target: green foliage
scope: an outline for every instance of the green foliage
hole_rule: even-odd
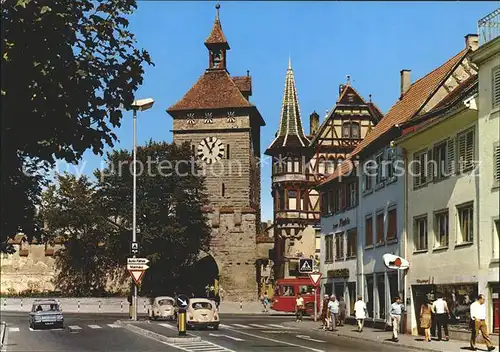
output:
[[[129,280],[125,271],[126,258],[130,256],[130,242],[132,238],[132,190],[133,180],[131,168],[132,156],[128,151],[120,150],[108,154],[108,163],[104,170],[95,172],[97,182],[91,183],[85,176],[79,179],[71,175],[58,176],[58,185],[51,185],[43,195],[43,205],[40,213],[49,230],[51,240],[58,236],[65,238],[65,249],[56,252],[56,265],[60,271],[56,279],[56,288],[69,295],[103,295],[106,288],[105,283],[110,277]],[[201,207],[207,204],[202,176],[197,176],[198,167],[190,162],[191,150],[188,144],[180,145],[150,142],[146,146],[138,148],[137,160],[147,168],[137,178],[137,235],[141,248],[139,255],[151,260],[141,288],[141,294],[153,296],[179,291],[180,276],[190,268],[195,261],[200,250],[207,250],[211,234]],[[168,171],[164,165],[173,165]]]
[[[120,105],[127,106],[133,101],[134,93],[143,80],[143,63],[152,64],[148,53],[137,48],[134,36],[128,29],[128,17],[136,8],[136,0],[4,0],[2,6],[1,121],[2,192],[0,242],[4,243],[7,236],[13,236],[20,226],[30,237],[37,228],[34,221],[35,207],[39,199],[44,173],[39,171],[36,175],[22,172],[23,167],[40,170],[42,162],[46,168],[54,163],[57,158],[76,163],[89,148],[96,154],[102,154],[105,146],[112,146],[117,137],[110,128],[120,126],[122,115]]]

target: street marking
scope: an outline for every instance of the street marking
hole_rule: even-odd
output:
[[[233,331],[237,333],[242,334],[256,338],[265,340],[273,342],[290,346],[297,347],[307,350],[317,352],[326,352],[323,350],[317,349],[305,346],[287,342],[274,339],[253,334],[246,332],[240,331],[242,330],[230,329]]]
[[[174,326],[170,324],[164,323],[159,323],[158,325],[165,327],[172,330],[176,330],[178,329]]]
[[[100,329],[102,328],[98,325],[88,325],[90,328],[95,329]]]
[[[123,326],[116,324],[107,324],[109,327],[114,328],[120,328]]]
[[[272,327],[284,329],[291,330],[298,330],[298,328],[284,326],[276,324],[267,324],[265,325],[270,326]]]
[[[9,332],[18,332],[20,331],[19,327],[9,327]]]
[[[223,334],[219,334],[209,333],[210,336],[219,337],[225,337],[231,339],[235,341],[244,341],[246,340],[235,337]]]
[[[319,342],[323,343],[326,341],[314,339],[309,336],[305,335],[296,335],[296,337],[302,339],[315,342]]]
[[[249,325],[254,327],[267,329],[268,327],[263,325],[255,324],[249,324]]]
[[[210,342],[206,341],[193,342],[189,343],[190,342],[178,343],[170,343],[162,341],[162,343],[169,346],[183,351],[190,352],[202,351],[219,352],[236,352],[236,351],[228,349]]]
[[[68,326],[69,329],[74,330],[78,330],[83,329],[81,327],[77,326]]]
[[[231,324],[234,326],[247,329],[251,329],[251,327],[246,325],[238,324]]]

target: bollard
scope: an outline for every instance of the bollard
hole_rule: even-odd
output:
[[[77,304],[77,309],[79,313],[80,311],[80,302],[78,299]]]
[[[21,299],[20,304],[22,310],[23,307],[23,299]]]
[[[183,336],[186,335],[186,310],[184,309],[179,309],[178,316],[178,332],[179,336]]]
[[[146,300],[143,301],[143,307],[145,313],[146,311]]]
[[[240,311],[242,311],[243,301],[244,300],[240,299]]]
[[[99,303],[98,307],[99,313],[101,309],[101,302],[99,299]]]
[[[123,312],[123,300],[122,302],[121,300],[120,305],[121,312]]]
[[[4,302],[3,303],[5,309],[7,303],[7,299],[5,297],[4,299]]]

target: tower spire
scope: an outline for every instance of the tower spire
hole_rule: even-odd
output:
[[[299,103],[295,83],[294,73],[291,67],[291,60],[289,57],[288,68],[286,75],[280,120],[279,129],[275,139],[272,143],[268,150],[276,148],[291,147],[309,147],[309,141],[304,133],[301,120]]]
[[[220,6],[221,5],[217,2],[215,6],[216,10],[216,17],[215,21],[220,21],[219,12]]]
[[[291,61],[291,57],[289,53],[288,68],[288,70],[291,70],[292,68]]]

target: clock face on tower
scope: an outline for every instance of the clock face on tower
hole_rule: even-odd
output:
[[[215,137],[207,137],[201,141],[198,147],[198,157],[203,161],[209,164],[219,161],[224,155],[224,144],[220,140]]]

